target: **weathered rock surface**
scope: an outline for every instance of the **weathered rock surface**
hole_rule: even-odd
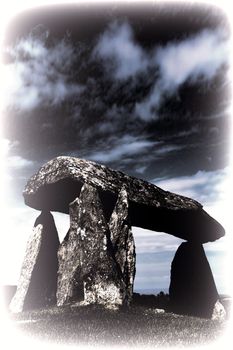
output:
[[[171,271],[171,280],[169,289],[170,301],[170,306],[173,311],[177,313],[190,315],[207,318],[211,318],[215,304],[219,297],[210,267],[203,248],[201,244],[187,242],[183,242],[179,247],[172,262]]]
[[[111,242],[114,256],[119,267],[126,287],[126,297],[129,303],[131,302],[133,294],[133,289],[134,279],[136,271],[135,267],[136,261],[135,245],[130,223],[129,214],[129,204],[127,192],[125,188],[122,188],[118,196],[117,202],[113,212],[110,219],[109,225],[111,237]]]
[[[59,307],[74,300],[82,300],[87,304],[94,303],[117,306],[127,304],[132,295],[133,281],[135,269],[135,257],[133,237],[127,221],[127,201],[122,202],[124,209],[119,222],[113,213],[112,225],[114,240],[112,245],[110,234],[109,227],[105,219],[100,198],[96,189],[92,186],[85,184],[81,190],[80,197],[70,204],[70,216],[71,220],[69,232],[59,248],[58,256],[59,262],[57,300]],[[123,196],[119,196],[118,204],[116,206],[117,213],[119,211],[119,204]],[[121,228],[124,229],[121,233],[117,230]]]
[[[81,241],[78,232],[79,208],[79,199],[77,198],[69,205],[70,211],[70,228],[64,240],[61,244],[58,251],[58,258],[59,266],[58,273],[57,296],[57,305],[61,306],[74,300],[83,300],[83,283],[81,274],[82,256],[82,250]]]
[[[33,231],[28,241],[17,290],[10,304],[10,310],[13,312],[20,312],[24,310],[38,308],[53,304],[55,303],[56,290],[57,286],[57,271],[58,267],[57,252],[59,245],[59,239],[52,215],[48,212],[42,212],[40,216],[36,219]]]
[[[19,281],[17,289],[15,294],[10,304],[10,310],[13,312],[22,312],[25,306],[25,301],[28,291],[34,267],[36,263],[41,246],[42,236],[42,229],[43,229],[42,225],[38,225],[32,229],[34,230],[31,234],[27,243],[26,251],[22,267]]]
[[[128,194],[129,206],[129,216],[132,225],[152,230],[166,232],[186,240],[190,240],[202,243],[215,240],[224,235],[224,231],[223,227],[203,210],[201,204],[192,199],[175,194],[164,190],[150,183],[127,175],[121,172],[113,170],[105,166],[96,164],[96,163],[72,157],[66,157],[62,156],[54,159],[45,164],[35,175],[30,178],[24,191],[25,203],[30,206],[36,209],[44,209],[57,211],[68,213],[69,209],[69,203],[79,196],[82,185],[86,183],[98,189],[101,198],[104,198],[103,204],[106,215],[110,217],[112,211],[115,205],[118,194],[124,186]]]
[[[79,218],[78,223],[78,231],[82,244],[82,270],[84,285],[84,301],[87,303],[95,303],[107,305],[122,305],[125,303],[126,295],[126,288],[120,275],[110,247],[110,235],[109,228],[106,222],[102,208],[102,204],[99,197],[98,192],[94,187],[85,184],[81,189],[80,198]]]

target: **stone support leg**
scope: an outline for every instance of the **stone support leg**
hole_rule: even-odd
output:
[[[58,256],[59,266],[58,273],[57,296],[57,305],[61,306],[74,300],[78,300],[83,299],[83,284],[81,276],[81,254],[82,250],[80,238],[77,233],[78,229],[79,207],[79,198],[77,198],[69,205],[70,223],[70,228],[64,240],[61,244],[58,251]]]
[[[179,247],[172,262],[171,271],[171,279],[169,291],[171,307],[173,311],[182,314],[189,314],[189,315],[207,318],[211,318],[215,304],[218,298],[218,294],[212,273],[203,248],[202,244],[188,242],[184,242]]]
[[[119,306],[125,303],[126,296],[124,283],[118,269],[114,258],[113,258],[111,249],[109,249],[110,237],[109,227],[105,220],[101,202],[97,191],[94,187],[85,184],[82,189],[80,195],[79,226],[78,231],[82,244],[83,249],[82,256],[82,271],[84,278],[84,299],[86,303],[94,303],[103,304],[107,306]]]
[[[135,268],[136,260],[135,245],[130,223],[129,215],[128,211],[129,207],[129,204],[127,192],[123,187],[118,196],[117,202],[110,219],[109,224],[110,231],[111,235],[111,240],[113,251],[114,256],[122,274],[122,277],[125,284],[126,292],[126,298],[128,305],[132,299],[133,293],[133,286],[136,269]]]
[[[20,312],[29,309],[33,309],[47,306],[55,303],[57,280],[57,271],[58,267],[57,252],[59,245],[59,240],[53,217],[50,212],[42,212],[35,222],[32,234],[31,234],[27,243],[26,251],[21,270],[20,277],[16,293],[11,302],[10,309],[13,312]]]

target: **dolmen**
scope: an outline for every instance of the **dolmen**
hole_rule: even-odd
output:
[[[210,318],[218,295],[210,267],[206,258],[202,244],[208,242],[217,240],[224,235],[224,228],[204,211],[201,204],[190,198],[166,191],[146,181],[129,176],[124,173],[90,161],[72,157],[60,156],[44,164],[35,175],[30,178],[23,192],[25,204],[41,212],[34,225],[33,230],[28,242],[16,293],[10,305],[11,312],[17,312],[50,305],[62,306],[75,302],[81,302],[85,304],[102,304],[108,307],[128,306],[132,302],[136,260],[135,245],[131,227],[136,226],[155,231],[165,232],[185,240],[178,249],[172,263],[171,271],[170,298],[171,307],[175,312]],[[70,227],[63,241],[59,243],[58,235],[51,211],[70,214]]]

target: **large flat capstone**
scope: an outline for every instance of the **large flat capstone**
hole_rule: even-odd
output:
[[[93,162],[72,157],[60,156],[44,164],[37,173],[29,179],[24,191],[24,198],[26,204],[36,209],[41,210],[57,211],[65,213],[69,213],[69,204],[79,197],[80,191],[84,183],[92,186],[98,190],[103,206],[105,218],[109,220],[116,203],[118,195],[123,187],[126,189],[129,205],[129,219],[132,226],[136,226],[156,231],[166,232],[178,237],[189,241],[203,243],[216,240],[224,235],[224,230],[221,225],[204,211],[201,204],[194,200],[171,192],[166,191],[149,182],[126,175],[122,172],[113,170],[103,165],[100,165]]]

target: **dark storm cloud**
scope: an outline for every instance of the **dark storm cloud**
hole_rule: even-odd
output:
[[[19,141],[11,156],[18,156],[35,164],[40,164],[58,155],[72,155],[102,162],[130,173],[148,178],[170,175],[196,173],[199,168],[209,170],[224,166],[227,162],[227,152],[220,156],[228,143],[226,134],[228,119],[225,112],[228,102],[224,94],[227,89],[226,82],[228,39],[225,26],[215,16],[211,23],[209,12],[202,16],[186,9],[187,17],[177,10],[161,11],[160,7],[157,11],[147,13],[147,17],[140,16],[139,12],[123,14],[119,12],[116,17],[104,11],[92,20],[93,28],[87,30],[86,25],[88,16],[77,15],[77,19],[69,15],[72,21],[61,21],[61,27],[51,20],[45,25],[27,29],[7,47],[9,57],[6,66],[6,72],[15,79],[9,79],[8,97],[5,101],[10,108],[6,121],[6,139]],[[45,23],[44,19],[47,14],[40,18],[41,23]],[[93,12],[89,17],[94,18]]]

